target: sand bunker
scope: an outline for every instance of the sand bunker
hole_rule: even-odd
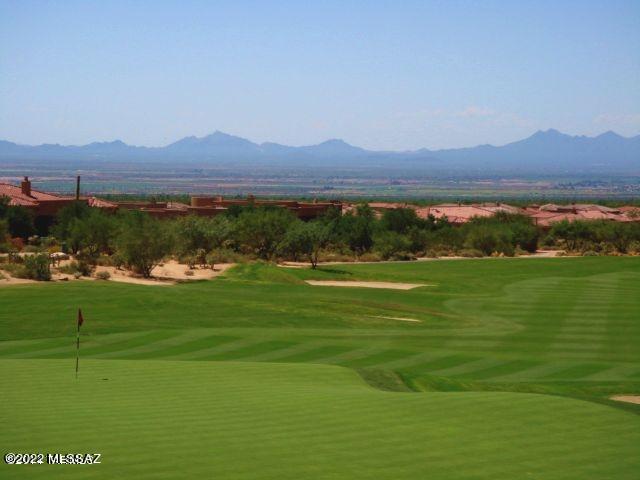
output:
[[[389,289],[408,290],[425,286],[433,286],[433,285],[405,283],[387,282],[363,281],[347,281],[315,280],[307,280],[306,283],[316,286],[348,287],[363,287],[368,288]]]
[[[640,395],[616,395],[616,396],[609,397],[613,400],[630,403],[639,404],[640,404]]]
[[[95,272],[104,271],[108,271],[111,276],[110,281],[139,284],[144,285],[171,285],[179,281],[205,280],[213,278],[220,275],[234,264],[221,264],[215,265],[215,270],[207,268],[197,268],[190,271],[186,265],[174,261],[170,261],[154,268],[151,273],[153,278],[147,279],[136,276],[131,276],[130,272],[123,270],[118,270],[113,267],[97,267]],[[190,275],[185,272],[190,272]]]
[[[160,286],[174,285],[175,283],[180,282],[199,280],[207,280],[219,276],[235,264],[219,264],[215,265],[215,270],[208,268],[197,268],[190,271],[187,265],[171,260],[153,269],[151,278],[146,279],[139,276],[133,276],[130,271],[116,269],[115,267],[101,266],[96,267],[95,271],[92,277],[81,277],[77,279],[72,275],[55,272],[52,275],[52,281],[91,281],[96,280],[95,276],[98,272],[105,271],[110,274],[110,281],[143,285]],[[0,278],[0,286],[22,284],[29,284],[44,283],[33,280],[16,278],[3,271],[1,273],[4,278]],[[63,261],[62,265],[70,263],[68,261]]]
[[[421,320],[412,318],[401,317],[381,316],[371,316],[372,318],[376,318],[392,320],[398,321],[411,322],[421,322]]]

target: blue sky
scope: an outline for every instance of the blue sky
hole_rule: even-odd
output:
[[[87,1],[41,2],[0,0],[0,138],[31,144],[47,142],[69,144],[118,139],[137,145],[164,145],[186,135],[205,135],[217,129],[259,141],[274,141],[292,145],[313,144],[333,137],[374,149],[401,149],[460,147],[484,143],[501,144],[522,138],[539,129],[555,128],[568,133],[591,135],[612,129],[626,136],[640,134],[640,1],[630,1],[328,1],[308,2],[178,1]]]

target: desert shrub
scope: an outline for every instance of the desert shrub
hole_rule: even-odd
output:
[[[40,245],[47,249],[51,247],[55,247],[59,245],[59,243],[57,239],[53,236],[43,236],[45,237],[40,237]],[[56,251],[58,250],[53,250]]]
[[[61,273],[69,274],[73,274],[78,271],[78,264],[76,261],[72,261],[67,264],[63,265],[62,265],[58,267],[58,271]]]
[[[116,252],[110,256],[111,261],[113,266],[117,269],[121,269],[125,264],[125,261],[123,257],[120,253]]]
[[[455,251],[463,247],[464,241],[464,234],[461,228],[456,228],[450,226],[430,232],[427,238],[429,248],[437,250],[439,249],[444,250],[450,250]]]
[[[598,252],[597,252],[593,250],[587,250],[582,253],[582,256],[597,256],[599,255]]]
[[[20,278],[22,275],[23,269],[23,265],[20,263],[6,263],[2,265],[2,269],[7,272],[11,275]]]
[[[77,271],[73,273],[74,278],[76,279],[80,279],[82,276],[81,272]]]
[[[579,221],[570,221],[564,220],[554,224],[549,233],[559,244],[564,246],[570,251],[586,250],[585,245],[594,240],[594,235],[593,222]]]
[[[410,229],[419,230],[424,221],[417,216],[416,211],[412,208],[396,208],[385,210],[380,221],[380,225],[383,230],[385,230],[401,234],[406,234]]]
[[[458,253],[461,257],[476,258],[482,257],[485,255],[483,251],[476,249],[467,248],[465,249],[461,249]]]
[[[14,250],[13,250],[8,253],[7,257],[9,262],[12,263],[16,264],[20,264],[24,262],[24,257]]]
[[[184,274],[187,276],[192,276],[194,275],[194,271],[189,269],[187,270],[185,270]]]
[[[96,265],[101,266],[114,266],[114,259],[115,255],[108,255],[102,254],[97,257],[96,261]]]
[[[39,245],[29,244],[30,245],[26,245],[23,249],[23,252],[28,253],[39,253],[43,252],[43,248]]]
[[[495,226],[483,225],[482,224],[476,225],[468,224],[466,239],[464,244],[466,249],[479,250],[485,255],[490,255],[494,252],[503,253],[507,255],[513,255],[515,248],[513,244],[513,239],[511,231],[507,228]]]
[[[374,238],[374,249],[384,260],[395,258],[393,257],[403,258],[410,252],[411,246],[411,242],[407,236],[391,231],[387,231],[377,234]]]
[[[78,261],[78,272],[83,276],[91,276],[92,272],[93,272],[94,266],[90,263],[87,261],[83,259],[82,259]]]
[[[452,250],[441,247],[437,248],[431,248],[426,252],[426,256],[431,258],[435,258],[451,256],[456,254],[456,252],[452,251]]]
[[[196,259],[195,255],[189,254],[183,254],[179,256],[178,257],[178,262],[187,265],[188,269],[192,270],[193,269],[195,268],[196,263]]]
[[[231,263],[241,263],[247,261],[247,257],[230,249],[220,248],[219,249],[215,249],[208,253],[206,257],[206,263],[213,269],[216,264]]]
[[[111,278],[111,274],[107,271],[103,270],[96,273],[96,279],[103,280],[108,280]]]
[[[318,259],[319,262],[352,262],[356,260],[353,253],[349,249],[347,252],[341,251],[326,250],[322,250],[319,254]],[[361,256],[367,255],[366,253]],[[379,258],[379,256],[375,255]]]
[[[381,256],[378,253],[374,252],[368,252],[364,253],[358,257],[358,261],[367,262],[378,262],[382,260]]]
[[[59,272],[67,274],[75,274],[77,273],[81,276],[91,276],[94,269],[93,265],[84,260],[80,259],[79,260],[71,262],[58,268]]]
[[[47,281],[51,280],[50,261],[47,254],[39,254],[35,255],[30,255],[26,257],[23,266],[23,272],[24,278],[27,278],[40,281]]]

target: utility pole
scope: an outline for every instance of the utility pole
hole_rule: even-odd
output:
[[[79,201],[80,197],[80,178],[81,178],[78,174],[76,181],[76,201]]]

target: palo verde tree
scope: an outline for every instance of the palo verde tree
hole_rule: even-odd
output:
[[[234,234],[238,242],[242,248],[249,252],[257,254],[261,259],[270,260],[276,253],[279,245],[289,228],[296,219],[288,210],[281,208],[255,208],[257,209],[242,212],[235,223]]]
[[[317,267],[321,250],[327,246],[330,238],[329,228],[326,224],[318,221],[308,222],[307,223],[297,220],[287,231],[279,247],[281,252],[291,257],[295,261],[302,257],[306,259],[310,262],[313,269]]]
[[[172,234],[167,223],[151,217],[145,213],[138,211],[132,211],[119,214],[119,232],[116,240],[117,252],[127,266],[147,278],[151,276],[152,269],[161,262],[163,258],[171,253],[174,243]]]

